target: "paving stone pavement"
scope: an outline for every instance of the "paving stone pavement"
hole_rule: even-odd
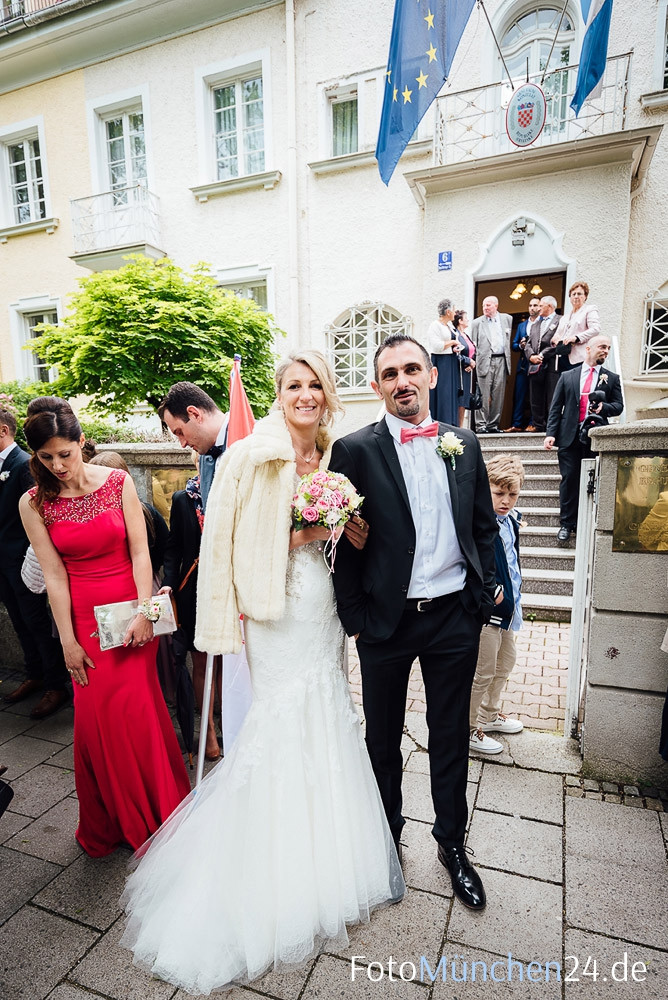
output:
[[[228,1000],[335,1000],[349,997],[355,1000],[578,1000],[582,997],[616,1000],[665,1000],[668,988],[668,792],[583,778],[577,745],[559,734],[533,728],[511,737],[500,737],[506,750],[495,758],[471,757],[467,793],[470,809],[468,840],[488,893],[488,907],[481,913],[470,912],[454,899],[448,875],[437,861],[431,826],[425,711],[410,709],[403,741],[405,806],[404,867],[408,891],[402,904],[376,912],[368,924],[350,928],[349,946],[323,950],[317,959],[288,974],[270,974],[251,985],[230,990]],[[44,723],[33,723],[28,714],[36,699],[11,708],[0,703],[0,758],[16,791],[10,809],[0,820],[0,998],[12,1000],[188,1000],[185,993],[134,968],[129,952],[117,947],[124,922],[118,903],[130,854],[122,849],[106,859],[89,859],[73,839],[77,805],[71,768],[72,708],[66,708]],[[0,694],[15,687],[19,677],[4,672]],[[560,645],[561,626],[552,626],[540,634]],[[351,687],[355,687],[355,666],[351,658]]]
[[[502,706],[502,712],[519,718],[525,726],[544,731],[563,732],[565,717],[570,623],[526,621],[517,636],[517,663],[506,685]],[[407,709],[426,712],[424,689],[418,665],[413,669],[409,682]],[[355,648],[352,644],[349,653],[349,676],[352,694],[359,707],[362,703],[359,663]]]

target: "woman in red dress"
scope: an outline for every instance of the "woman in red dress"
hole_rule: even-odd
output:
[[[81,454],[84,436],[69,403],[55,397],[41,397],[30,403],[24,430],[33,453],[31,467],[37,486],[24,495],[19,503],[24,526],[43,569],[51,605],[74,688],[74,761],[79,808],[77,839],[89,856],[102,857],[124,844],[136,850],[156,830],[190,791],[188,776],[158,681],[152,621],[141,612],[131,622],[121,647],[102,652],[95,631],[94,606],[130,600],[150,601],[152,575],[144,517],[131,476],[123,471],[85,464]]]

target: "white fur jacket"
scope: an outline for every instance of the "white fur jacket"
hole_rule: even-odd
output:
[[[224,455],[216,472],[207,503],[198,574],[195,648],[214,654],[239,652],[241,648],[240,612],[257,621],[278,620],[284,612],[291,520],[291,503],[295,490],[296,464],[294,451],[282,412],[275,410],[258,422],[251,435],[234,444]],[[322,469],[328,465],[333,435],[321,426],[316,443],[323,451]]]

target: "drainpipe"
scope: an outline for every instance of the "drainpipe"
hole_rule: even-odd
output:
[[[294,343],[302,343],[302,332],[300,328],[299,301],[299,282],[298,265],[299,261],[298,226],[297,158],[296,137],[297,133],[296,110],[297,105],[296,90],[295,0],[286,0],[285,9],[287,93],[286,100],[287,122],[287,175],[288,197],[288,257],[289,321],[288,334]]]

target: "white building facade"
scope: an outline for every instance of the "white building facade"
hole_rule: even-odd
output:
[[[288,334],[276,350],[308,344],[326,349],[335,360],[350,425],[372,418],[378,406],[368,387],[373,350],[385,334],[402,329],[422,337],[445,295],[474,316],[485,294],[496,290],[503,310],[523,318],[529,298],[507,298],[518,283],[552,292],[567,307],[567,288],[575,278],[588,281],[606,333],[617,337],[629,417],[668,413],[668,154],[662,128],[668,116],[667,0],[616,0],[603,90],[575,119],[569,108],[583,33],[579,2],[569,2],[557,34],[562,0],[487,0],[486,6],[513,82],[541,78],[548,98],[546,126],[536,145],[518,150],[505,137],[505,108],[512,91],[484,15],[476,6],[455,58],[450,79],[404,154],[387,189],[380,180],[374,158],[393,8],[391,0],[362,4],[346,0],[254,0],[60,0],[13,0],[0,5],[0,379],[51,377],[36,355],[23,349],[37,323],[64,315],[68,296],[86,270],[119,266],[128,251],[170,256],[184,268],[205,260],[221,284],[256,299]],[[451,252],[451,269],[439,271],[439,253]]]

